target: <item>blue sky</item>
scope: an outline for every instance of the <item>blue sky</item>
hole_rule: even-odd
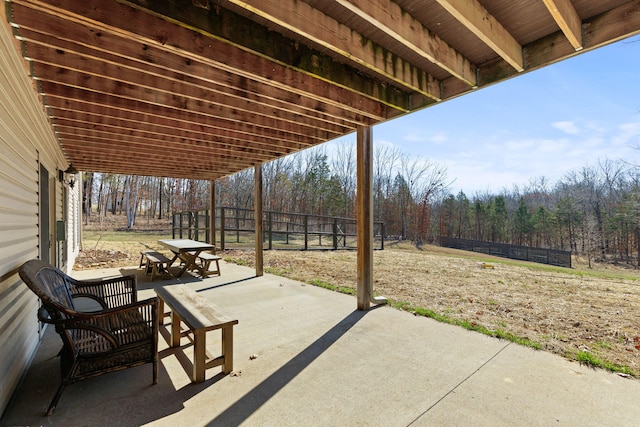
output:
[[[450,189],[454,194],[462,190],[469,196],[487,191],[494,192],[512,188],[514,184],[525,185],[532,180],[543,176],[554,184],[568,172],[596,164],[599,159],[625,159],[640,162],[640,151],[633,148],[640,146],[640,36],[584,53],[564,61],[385,123],[373,128],[374,144],[394,144],[405,154],[431,160],[446,167],[449,180],[455,180]]]

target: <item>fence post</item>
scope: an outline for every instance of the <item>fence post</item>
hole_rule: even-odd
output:
[[[199,241],[199,211],[196,211],[194,215],[194,240]]]
[[[239,214],[239,210],[236,206],[235,212],[236,232],[236,239],[237,243],[240,243],[240,227]],[[255,219],[254,221],[254,230],[255,228]]]
[[[209,234],[210,226],[210,218],[209,211],[207,208],[205,211],[205,242],[207,243],[211,243],[210,240],[210,232]]]
[[[342,243],[344,248],[348,247],[347,246],[347,238],[349,234],[348,231],[349,230],[348,226],[347,221],[344,221],[342,225]]]
[[[268,213],[268,249],[271,250],[272,250],[272,213],[270,210]]]
[[[384,250],[385,232],[386,234],[385,223],[383,222],[380,223],[381,229],[381,250]]]
[[[180,213],[179,216],[180,220],[179,221],[179,238],[182,239],[183,237],[183,213]]]
[[[175,239],[176,237],[176,227],[177,223],[176,218],[177,213],[173,213],[172,216],[172,239]]]
[[[221,250],[224,251],[225,249],[225,208],[221,206],[220,211],[220,240]]]
[[[333,246],[334,250],[337,250],[338,244],[337,230],[338,228],[337,222],[337,218],[334,218],[333,225]]]
[[[305,214],[303,223],[304,225],[304,249],[307,250],[308,248],[308,215],[306,215]]]
[[[289,242],[289,227],[290,223],[289,220],[286,224],[286,243],[288,246]]]

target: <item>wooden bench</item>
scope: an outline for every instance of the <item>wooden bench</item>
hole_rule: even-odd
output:
[[[208,252],[202,252],[198,255],[198,259],[206,276],[213,274],[221,275],[220,267],[219,262],[222,258],[219,256],[212,254]],[[208,271],[212,262],[215,262],[216,266],[216,270],[212,271]],[[191,255],[195,256],[195,252],[190,252]]]
[[[171,311],[171,324],[169,345],[173,348],[180,347],[180,337],[192,335],[192,341],[194,345],[194,358],[191,379],[194,384],[205,380],[205,370],[217,366],[222,366],[222,372],[228,375],[233,369],[233,325],[238,324],[238,320],[232,320],[223,315],[215,305],[204,297],[193,290],[183,285],[157,287],[155,291],[159,298],[159,321],[162,326],[165,315],[164,307],[165,303]],[[206,352],[206,332],[221,328],[221,356],[213,357]],[[181,323],[186,325],[188,329],[184,333],[181,329]]]
[[[208,274],[214,274],[221,275],[220,267],[219,262],[222,258],[220,256],[214,255],[207,252],[201,252],[198,257],[202,264],[203,270]],[[209,271],[210,265],[212,261],[215,262],[216,270],[213,271]]]
[[[161,273],[165,273],[169,274],[168,266],[171,261],[168,257],[159,252],[153,251],[142,251],[141,254],[140,267],[145,267],[145,273],[152,276],[150,279],[152,282],[155,276]]]

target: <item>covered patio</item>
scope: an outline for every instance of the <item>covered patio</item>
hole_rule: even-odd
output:
[[[44,106],[56,137],[70,167],[66,170],[211,180],[211,209],[215,213],[214,180],[252,167],[255,171],[254,218],[262,218],[262,163],[356,132],[357,158],[358,309],[365,310],[385,299],[374,297],[372,256],[373,212],[373,126],[625,38],[640,33],[640,2],[624,0],[548,0],[524,2],[497,0],[394,0],[287,1],[181,0],[150,2],[143,0],[7,0],[5,14]],[[263,222],[256,221],[256,274],[262,275]],[[215,242],[215,231],[212,227],[210,241]]]
[[[3,347],[13,350],[1,356],[3,409],[17,388],[2,421],[7,425],[46,424],[41,416],[57,383],[57,340],[48,329],[41,344],[36,317],[38,302],[16,275],[21,264],[35,256],[54,263],[49,236],[60,221],[60,235],[53,243],[78,236],[79,210],[66,211],[68,196],[81,200],[70,188],[67,175],[76,171],[115,173],[214,180],[248,168],[256,170],[255,200],[262,201],[261,164],[348,134],[357,132],[358,294],[356,299],[264,274],[260,262],[262,238],[256,239],[257,271],[227,265],[222,276],[187,283],[238,319],[235,354],[237,375],[214,376],[194,386],[171,351],[161,348],[162,366],[159,384],[152,387],[146,366],[81,382],[67,389],[49,424],[268,425],[406,425],[511,424],[514,419],[529,424],[636,425],[638,383],[573,364],[562,359],[383,307],[367,311],[374,304],[371,235],[373,126],[640,33],[640,0],[549,0],[518,2],[507,0],[246,1],[224,0],[119,1],[111,0],[7,0],[1,11],[0,132],[3,193],[0,265]],[[153,295],[152,285],[141,280],[141,297]],[[255,216],[262,217],[261,203],[257,202]],[[121,271],[102,271],[95,275],[117,274]]]
[[[384,306],[367,311],[354,310],[354,297],[268,274],[258,277],[247,267],[223,264],[224,275],[200,280],[187,274],[180,280],[150,281],[138,270],[141,298],[154,295],[153,288],[171,283],[192,288],[225,310],[228,315],[239,320],[235,333],[234,372],[224,377],[218,368],[208,369],[204,383],[192,384],[178,352],[169,349],[161,337],[159,382],[151,386],[151,364],[75,383],[66,389],[54,414],[45,420],[48,425],[161,425],[224,426],[249,425],[279,426],[320,425],[406,426],[411,425],[526,425],[537,426],[560,425],[635,425],[640,417],[640,407],[636,404],[640,391],[640,382],[577,364],[560,357],[468,331]],[[43,425],[46,408],[57,386],[59,337],[49,329],[24,381],[5,413],[4,425]],[[135,272],[135,266],[121,269],[90,270],[74,273],[78,279]],[[211,332],[208,347],[213,354],[220,344],[218,334]],[[190,356],[191,345],[183,339],[184,354]]]

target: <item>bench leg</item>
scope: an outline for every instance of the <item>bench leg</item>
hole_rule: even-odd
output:
[[[158,272],[158,267],[157,269],[158,264],[156,263],[152,263],[151,276],[150,281],[153,281],[155,276]]]
[[[209,271],[210,265],[212,260],[206,259],[202,261],[202,267],[204,271],[204,273],[208,276],[212,274],[214,274],[221,275],[220,270],[219,264],[219,260],[217,259],[214,260],[216,265],[216,270],[214,271]]]
[[[192,380],[194,383],[203,382],[205,378],[206,350],[206,332],[203,328],[198,330],[194,331],[194,360],[193,367]]]
[[[179,347],[180,345],[181,332],[180,323],[181,321],[178,315],[172,309],[171,316],[171,342],[170,347]]]
[[[164,316],[165,318],[164,309],[164,302],[162,298],[158,298],[157,313],[158,323],[160,326],[164,325]]]
[[[233,325],[225,327],[222,328],[222,356],[224,359],[222,370],[223,373],[228,374],[233,371]]]

